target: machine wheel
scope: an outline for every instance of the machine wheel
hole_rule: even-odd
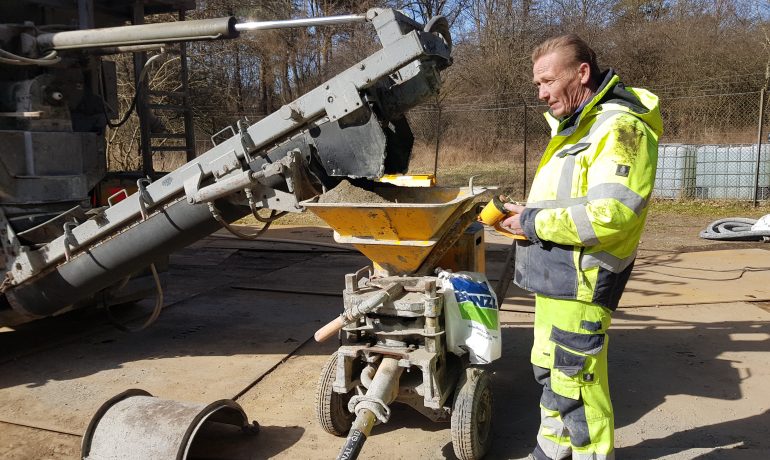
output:
[[[354,415],[348,411],[347,405],[351,395],[344,395],[333,391],[333,384],[335,380],[338,355],[335,351],[323,367],[317,388],[316,397],[316,411],[318,422],[325,431],[336,436],[346,436],[351,426],[354,419]]]
[[[488,452],[492,439],[491,424],[493,403],[488,372],[477,368],[467,368],[462,372],[455,391],[451,419],[451,433],[454,453],[459,460],[476,460],[481,458]]]

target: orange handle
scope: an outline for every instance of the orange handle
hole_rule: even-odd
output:
[[[495,230],[504,236],[505,236],[512,239],[524,240],[528,239],[523,235],[518,235],[514,234],[507,230],[502,227],[499,222],[494,225]],[[514,214],[509,214],[512,215]]]
[[[322,327],[315,332],[314,337],[315,341],[320,343],[337,334],[346,324],[342,317],[339,316]]]
[[[324,341],[336,333],[346,325],[375,310],[392,295],[394,295],[403,289],[402,285],[394,283],[380,291],[349,311],[333,320],[314,333],[314,339],[318,342]]]

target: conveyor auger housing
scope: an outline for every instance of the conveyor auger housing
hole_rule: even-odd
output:
[[[404,113],[437,93],[440,85],[440,71],[451,64],[451,40],[445,19],[439,18],[424,26],[391,9],[370,9],[365,16],[344,16],[342,22],[367,20],[374,26],[383,48],[254,124],[241,120],[228,139],[156,181],[141,179],[138,192],[104,209],[92,209],[89,216],[80,208],[89,188],[69,182],[66,188],[52,189],[50,177],[29,177],[29,168],[53,150],[35,148],[49,132],[36,131],[35,124],[0,132],[0,140],[11,146],[10,158],[0,163],[0,178],[9,177],[0,187],[0,264],[6,271],[0,290],[16,312],[42,317],[82,303],[160,259],[252,211],[264,208],[281,212],[302,212],[300,203],[345,178],[378,178],[387,173],[405,172],[410,159],[413,137]],[[182,26],[170,35],[158,27],[64,32],[38,35],[40,50],[60,50],[63,54],[74,48],[137,45],[187,39]],[[230,20],[197,25],[210,30],[201,38],[216,38],[259,27],[235,24]],[[30,212],[50,212],[55,197],[74,206],[29,229],[22,224]],[[86,136],[95,145],[104,143],[93,133],[56,132],[57,139]],[[32,244],[27,238],[32,230],[39,231],[43,226],[50,237]],[[48,191],[34,188],[34,200],[23,193],[34,181],[45,182]],[[88,156],[95,163],[96,177],[104,172],[104,157]],[[143,29],[147,34],[146,40],[140,40]]]

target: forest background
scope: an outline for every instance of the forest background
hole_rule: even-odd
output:
[[[531,50],[544,39],[562,33],[577,33],[597,51],[601,68],[614,68],[628,86],[646,87],[660,96],[665,129],[662,142],[734,144],[756,142],[761,91],[767,84],[767,68],[770,62],[770,0],[450,0],[372,1],[199,0],[197,10],[187,12],[187,20],[232,15],[241,20],[271,20],[362,13],[371,7],[395,7],[423,24],[439,13],[447,17],[452,30],[454,64],[441,75],[444,81],[440,95],[408,114],[416,140],[412,171],[458,174],[480,162],[499,176],[524,175],[516,180],[525,183],[549,134],[541,113],[548,109],[537,100],[531,80]],[[254,123],[380,48],[370,24],[274,30],[245,34],[236,40],[188,43],[190,103],[194,110],[196,149],[199,154],[211,147],[211,136],[242,117]],[[139,170],[138,122],[135,117],[108,135],[111,170]],[[148,82],[152,90],[179,90],[173,58],[153,63]],[[129,107],[134,93],[133,65],[129,56],[118,58],[121,114]],[[155,170],[169,170],[183,161],[177,153],[169,152],[156,158]],[[182,128],[181,115],[155,114],[166,132]],[[171,15],[158,15],[147,22],[177,20]]]

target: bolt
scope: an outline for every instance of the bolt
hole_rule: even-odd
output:
[[[329,103],[332,103],[334,100],[335,99],[331,96],[330,95],[327,99],[328,104]]]
[[[17,262],[15,265],[15,269],[18,271],[20,271],[22,269],[22,265],[21,264]]]

